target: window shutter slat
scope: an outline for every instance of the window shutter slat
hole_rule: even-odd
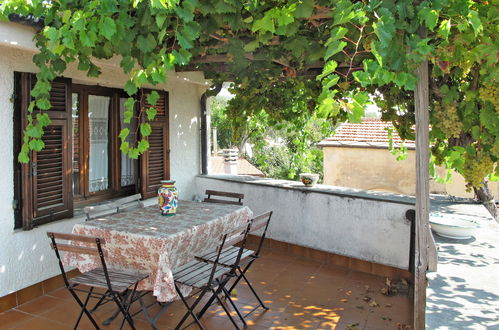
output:
[[[141,178],[140,188],[143,198],[156,197],[158,188],[161,186],[161,180],[167,180],[170,178],[169,167],[169,125],[168,118],[169,110],[168,105],[169,101],[167,92],[161,91],[157,91],[160,96],[155,107],[157,114],[155,118],[151,123],[152,131],[151,135],[147,137],[149,144],[149,149],[142,155],[140,164],[141,168],[140,173]],[[146,102],[146,95],[152,91],[144,89],[141,100],[145,100],[142,103],[143,110],[147,109],[152,106]]]
[[[50,95],[51,109],[44,111],[51,119],[51,124],[45,128],[42,139],[45,144],[45,148],[39,152],[32,152],[30,164],[22,166],[22,190],[23,226],[25,230],[31,229],[35,226],[55,220],[73,216],[71,154],[71,80],[59,78],[53,81]],[[22,127],[26,127],[27,117],[27,105],[31,99],[30,92],[37,80],[33,74],[23,73],[20,74],[22,93]]]
[[[45,144],[45,148],[39,152],[33,153],[33,163],[36,165],[32,180],[33,190],[33,212],[34,222],[53,220],[71,216],[72,212],[72,206],[68,205],[70,200],[66,180],[71,180],[71,177],[67,178],[66,172],[69,172],[65,155],[67,148],[68,125],[67,120],[56,119],[52,119],[52,124],[45,129],[45,133],[42,139]],[[61,111],[60,109],[53,111]]]

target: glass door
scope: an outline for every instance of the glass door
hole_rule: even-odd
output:
[[[88,132],[89,146],[88,189],[90,193],[93,193],[108,190],[110,187],[109,172],[109,130],[110,128],[109,117],[111,97],[107,96],[91,95],[88,95]]]

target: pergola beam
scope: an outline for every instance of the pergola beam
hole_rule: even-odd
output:
[[[426,293],[427,282],[426,273],[428,269],[429,239],[429,211],[430,207],[429,192],[429,78],[428,61],[424,61],[419,66],[417,70],[418,82],[415,92],[416,145],[416,212],[414,262],[415,261],[413,279],[414,289],[413,312],[413,325],[415,330],[425,329]]]

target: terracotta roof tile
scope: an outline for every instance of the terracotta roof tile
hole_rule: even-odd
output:
[[[238,175],[264,176],[263,172],[262,172],[257,168],[250,163],[244,158],[239,158],[237,164]],[[224,162],[223,157],[213,157],[213,155],[210,159],[210,174],[220,174],[225,173],[224,168]]]
[[[414,141],[402,140],[391,122],[386,122],[376,118],[364,118],[361,123],[345,123],[338,127],[334,136],[325,139],[318,145],[323,146],[338,144],[345,145],[351,144],[358,145],[363,144],[377,146],[388,145],[389,142],[387,129],[393,129],[393,142],[398,145],[403,142],[407,146],[415,146]]]

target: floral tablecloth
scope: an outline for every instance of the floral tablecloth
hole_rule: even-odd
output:
[[[158,301],[163,302],[173,301],[177,298],[171,270],[193,259],[193,256],[218,245],[221,234],[246,222],[252,215],[252,211],[245,206],[180,201],[176,216],[162,216],[157,206],[153,206],[115,214],[75,225],[72,233],[105,238],[106,263],[109,268],[115,268],[146,273],[150,276],[139,284],[138,290],[152,290]],[[98,261],[90,256],[77,256],[67,252],[63,257],[63,262],[68,265],[76,267],[83,272],[88,271],[100,265]]]

